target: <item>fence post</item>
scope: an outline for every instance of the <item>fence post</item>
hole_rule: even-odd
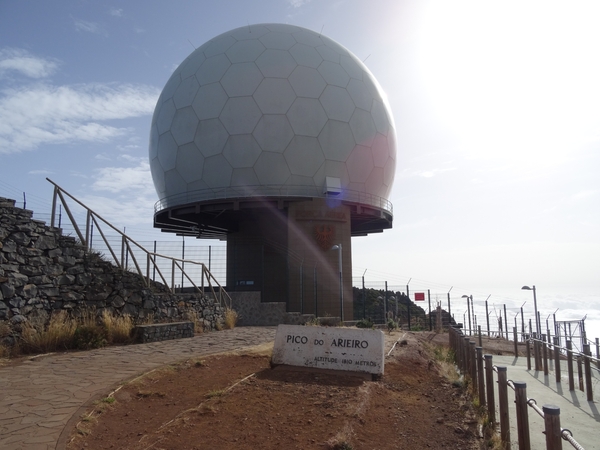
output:
[[[585,381],[587,396],[587,400],[593,402],[593,392],[592,381],[591,366],[591,362],[590,358],[591,354],[590,345],[588,344],[583,344],[584,361],[585,377]]]
[[[547,337],[547,341],[548,353],[549,361],[552,361],[553,359],[553,354],[552,341],[553,343],[552,338],[549,329],[548,330]]]
[[[517,331],[517,327],[513,327],[514,348],[514,354],[517,359],[518,357],[518,350]]]
[[[546,445],[546,450],[562,450],[562,444],[560,420],[560,408],[553,405],[543,405],[544,421],[545,425]]]
[[[485,390],[484,371],[482,353],[482,347],[476,347],[477,370],[478,386],[478,390],[479,402],[481,407],[485,406],[486,402],[485,395]]]
[[[527,371],[531,371],[531,338],[529,335],[528,338],[525,340],[526,344],[527,367]]]
[[[596,360],[597,358],[596,364],[598,369],[600,369],[600,340],[599,338],[595,338],[596,352]]]
[[[555,370],[555,378],[556,382],[560,382],[561,380],[560,356],[559,344],[559,340],[558,336],[553,338],[554,342],[554,348]]]
[[[566,341],[567,353],[567,364],[569,383],[569,391],[575,391],[574,382],[573,365],[573,361],[572,342],[569,340]]]
[[[517,420],[517,426],[519,450],[530,450],[530,439],[528,415],[528,410],[526,388],[526,382],[513,382],[515,389],[516,416]]]
[[[469,372],[472,380],[473,386],[473,394],[478,393],[478,382],[477,377],[476,362],[475,345],[476,345],[475,341],[470,341],[469,344],[470,361],[470,365]]]
[[[463,373],[465,376],[470,375],[469,368],[470,370],[470,364],[469,343],[470,338],[466,335],[463,339],[464,364],[464,368]]]
[[[549,371],[548,362],[548,352],[546,340],[546,335],[542,334],[541,344],[542,346],[543,366],[544,375],[548,375]]]
[[[498,387],[499,401],[500,417],[501,439],[505,450],[510,450],[511,446],[510,439],[510,434],[509,411],[508,405],[507,382],[507,367],[497,366],[498,376]]]
[[[584,384],[583,371],[583,367],[581,355],[578,355],[577,358],[578,378],[580,391],[584,391]]]
[[[478,330],[479,346],[482,347],[483,347],[482,341],[482,337],[481,326],[478,326]]]
[[[492,355],[487,354],[484,356],[485,360],[486,384],[487,397],[488,415],[489,420],[491,424],[496,424],[495,413],[495,400],[493,386],[493,374]]]

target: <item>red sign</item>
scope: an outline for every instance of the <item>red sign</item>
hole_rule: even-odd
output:
[[[415,301],[425,301],[425,293],[423,292],[416,292],[415,294],[414,292]]]

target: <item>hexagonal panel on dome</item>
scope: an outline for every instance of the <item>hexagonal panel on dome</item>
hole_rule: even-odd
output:
[[[298,97],[319,98],[327,84],[321,74],[316,69],[302,66],[297,66],[290,76],[289,81],[295,93]]]
[[[185,79],[195,74],[206,59],[205,55],[200,51],[195,51],[186,59],[182,65],[180,74],[182,79]]]
[[[232,30],[229,34],[234,38],[239,41],[246,40],[255,40],[271,31],[263,25],[249,25],[251,26],[242,27]]]
[[[205,60],[196,73],[196,76],[201,86],[219,81],[225,73],[231,64],[226,55],[221,53]]]
[[[245,63],[237,63],[230,66],[220,81],[222,85],[229,97],[246,96],[251,96],[259,85],[263,79],[263,77],[257,66],[252,62],[247,62]]]
[[[289,50],[289,52],[297,63],[298,64],[304,66],[310,67],[316,69],[323,61],[322,56],[318,53],[314,47],[303,44],[297,43]]]
[[[194,141],[196,145],[205,157],[209,157],[221,153],[222,150],[229,136],[225,128],[219,119],[207,119],[199,122]]]
[[[322,40],[320,35],[310,30],[304,29],[292,33],[295,40],[299,43],[307,45],[312,47],[316,47],[324,44],[323,40]]]
[[[204,164],[202,179],[210,188],[215,188],[226,187],[230,185],[231,177],[233,169],[226,159],[222,154],[218,154],[205,159]]]
[[[364,71],[355,58],[349,55],[340,55],[340,65],[344,68],[346,72],[350,77],[358,80],[362,80],[363,78]]]
[[[164,198],[166,194],[165,193],[165,185],[164,176],[165,172],[158,160],[159,159],[151,160],[150,168],[155,188],[159,197],[160,198]]]
[[[188,185],[176,168],[165,172],[165,188],[167,192],[185,192]]]
[[[356,142],[358,144],[370,147],[373,143],[376,132],[375,126],[371,117],[370,113],[361,109],[356,109],[350,120],[350,127]]]
[[[342,186],[347,186],[349,182],[349,177],[346,164],[344,162],[340,162],[328,160],[327,159],[319,169],[313,178],[314,182],[317,187],[322,188],[324,185],[326,177],[331,177],[340,178]]]
[[[156,124],[154,123],[151,127],[149,147],[149,160],[151,161],[155,158],[157,157],[158,147],[158,140],[159,136]]]
[[[257,186],[260,184],[255,172],[253,168],[238,168],[233,170],[231,178],[231,186],[237,187],[252,186]]]
[[[287,116],[293,129],[296,134],[315,137],[317,137],[327,122],[327,115],[318,99],[301,98],[297,98],[287,112]]]
[[[260,42],[268,49],[274,49],[287,50],[293,46],[296,42],[292,35],[287,32],[282,32],[272,31],[264,35],[259,38]]]
[[[252,167],[255,163],[262,150],[252,135],[238,135],[230,136],[223,149],[222,153],[234,169]]]
[[[257,58],[256,63],[262,73],[266,77],[283,78],[287,78],[292,72],[297,65],[294,59],[288,51],[273,49],[267,49]]]
[[[160,134],[164,133],[170,129],[172,122],[174,116],[176,111],[176,106],[172,100],[168,100],[161,105],[157,118],[156,123],[159,135]]]
[[[304,176],[291,174],[287,181],[286,180],[286,185],[291,186],[307,186],[311,187],[315,186],[313,177],[306,177]]]
[[[353,150],[356,143],[354,139],[348,123],[344,122],[329,120],[319,135],[318,138],[327,160],[345,162]]]
[[[231,63],[252,62],[266,49],[262,43],[255,39],[251,39],[237,42],[225,52]]]
[[[163,90],[160,95],[157,104],[157,108],[161,106],[164,102],[171,99],[180,83],[181,83],[181,77],[179,73],[174,73],[169,79]]]
[[[379,133],[375,137],[374,141],[371,147],[373,156],[374,163],[376,167],[384,167],[389,157],[389,150],[388,141],[387,137]]]
[[[289,177],[290,173],[287,163],[283,155],[279,153],[266,152],[262,152],[254,166],[255,172],[259,180],[260,185],[283,185]]]
[[[291,174],[309,177],[313,177],[325,160],[323,152],[317,139],[313,137],[299,136],[295,136],[284,153]]]
[[[370,111],[372,106],[373,98],[369,91],[363,82],[359,80],[351,78],[346,88],[351,97],[354,102],[355,106],[362,109],[366,111]]]
[[[257,89],[253,96],[263,114],[285,114],[292,104],[296,96],[287,79],[265,78]]]
[[[350,80],[349,76],[340,64],[329,61],[324,61],[318,68],[319,73],[320,73],[328,84],[345,88]]]
[[[294,135],[294,133],[288,120],[285,115],[265,115],[262,116],[254,130],[253,134],[260,147],[265,151],[278,152],[282,153],[285,149]]]
[[[340,54],[327,45],[321,45],[316,47],[316,49],[322,57],[325,60],[330,61],[335,63],[339,63],[340,61]]]
[[[176,164],[177,153],[178,147],[170,132],[166,132],[159,136],[157,157],[161,167],[166,171],[174,168]]]
[[[182,81],[173,96],[174,105],[178,108],[182,108],[188,106],[190,107],[199,88],[199,85],[195,76],[190,76]]]
[[[176,169],[187,183],[193,182],[194,181],[201,177],[203,169],[204,157],[200,151],[194,143],[190,143],[179,147],[177,157]]]
[[[199,120],[214,118],[217,118],[220,114],[227,101],[228,96],[219,82],[201,86],[193,101],[192,106]]]
[[[385,165],[383,169],[384,170],[383,177],[383,184],[388,188],[385,194],[385,198],[389,193],[390,189],[393,183],[395,175],[395,160],[390,157]]]
[[[390,123],[386,113],[384,104],[381,100],[373,99],[373,102],[371,112],[377,131],[383,134],[387,134],[389,130]]]
[[[225,105],[220,115],[220,119],[227,130],[230,134],[248,134],[252,133],[262,114],[256,103],[252,97],[238,97],[234,98],[230,98]]]
[[[219,54],[221,54],[228,50],[231,46],[235,44],[236,40],[231,36],[223,34],[219,36],[202,45],[200,48],[206,57],[209,58]]]
[[[328,118],[341,121],[348,122],[352,116],[355,106],[346,89],[335,86],[328,85],[319,99],[323,107],[327,114]]]
[[[368,193],[372,193],[380,197],[385,197],[387,188],[383,185],[384,175],[384,169],[382,168],[375,167],[371,172],[365,182],[365,187]]]
[[[171,134],[179,146],[193,141],[196,133],[196,128],[198,124],[198,119],[192,107],[185,107],[187,108],[178,109],[175,114],[171,128]]]
[[[349,176],[350,182],[364,183],[367,179],[374,167],[372,154],[370,148],[357,144],[346,162],[346,164]]]

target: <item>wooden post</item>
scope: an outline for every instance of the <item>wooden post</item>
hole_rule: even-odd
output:
[[[591,362],[590,358],[591,354],[590,345],[585,343],[583,346],[584,359],[585,379],[587,398],[588,402],[593,402],[593,392],[592,381],[591,366]]]
[[[477,370],[478,386],[478,393],[480,406],[482,407],[486,405],[485,392],[484,369],[483,364],[482,351],[482,347],[476,347]]]
[[[487,354],[484,356],[485,360],[486,384],[488,413],[488,417],[491,424],[495,425],[496,421],[495,416],[495,400],[493,387],[493,372],[492,355]]]
[[[553,405],[544,405],[542,409],[544,414],[545,431],[546,439],[546,450],[562,450],[562,444],[560,420],[560,408]]]
[[[507,381],[507,368],[502,366],[497,366],[498,376],[498,389],[499,399],[501,438],[504,450],[510,450],[511,446],[510,439],[509,407],[508,406]]]
[[[584,383],[583,370],[582,357],[578,354],[577,359],[578,376],[579,384],[579,389],[580,391],[584,391]]]
[[[561,382],[561,376],[560,357],[559,342],[559,338],[557,337],[553,337],[554,343],[554,348],[555,370],[555,378],[556,382]]]
[[[543,365],[544,375],[548,375],[549,371],[548,362],[548,352],[546,340],[546,337],[543,333],[541,341],[542,349]]]
[[[478,325],[478,330],[479,346],[482,347],[483,347],[482,341],[482,337],[481,326]]]
[[[473,394],[478,393],[478,385],[476,365],[475,341],[469,341],[470,364],[469,372],[472,380],[473,386]]]
[[[569,391],[575,391],[574,382],[573,365],[573,361],[572,342],[569,340],[566,341],[567,353],[567,364],[569,383]]]
[[[530,450],[530,439],[528,415],[528,410],[526,390],[526,382],[513,382],[515,389],[516,416],[517,420],[517,426],[519,450]]]
[[[517,328],[515,327],[513,327],[514,348],[514,354],[515,358],[518,358],[518,349],[517,332]]]

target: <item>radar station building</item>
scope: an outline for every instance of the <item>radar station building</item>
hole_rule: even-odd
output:
[[[365,65],[347,49],[323,35],[300,27],[282,24],[258,24],[235,29],[215,37],[192,52],[173,73],[161,93],[152,119],[149,156],[153,180],[159,199],[155,209],[154,226],[168,232],[205,239],[218,239],[227,241],[227,291],[260,291],[262,302],[286,302],[288,311],[353,319],[351,238],[392,228],[392,204],[387,200],[394,178],[396,162],[395,130],[392,115],[383,91]]]

